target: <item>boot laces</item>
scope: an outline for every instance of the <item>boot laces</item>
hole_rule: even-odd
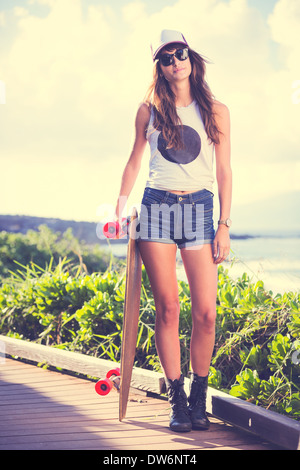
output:
[[[171,391],[170,396],[170,401],[172,409],[175,413],[183,412],[188,415],[187,401],[185,393],[180,389],[176,389]]]
[[[206,406],[206,387],[203,386],[198,380],[194,380],[192,384],[189,400],[189,405],[194,408],[194,407],[198,407],[201,409],[205,410]]]

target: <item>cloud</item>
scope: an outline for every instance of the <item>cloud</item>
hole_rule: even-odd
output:
[[[118,68],[119,58],[115,56],[116,44],[114,40],[115,14],[109,6],[89,6],[86,15],[82,15],[81,0],[40,0],[30,3],[41,3],[49,6],[49,14],[42,17],[34,15],[24,8],[15,7],[14,12],[17,31],[11,49],[0,57],[0,68],[5,71],[5,81],[7,85],[6,134],[5,140],[8,148],[17,147],[19,143],[11,136],[16,133],[20,136],[23,145],[39,147],[40,157],[58,150],[65,150],[65,158],[81,156],[80,149],[88,145],[93,156],[100,154],[101,140],[109,139],[112,145],[113,139],[115,116],[119,107],[118,96],[120,85],[118,79]]]
[[[17,98],[21,101],[21,97],[17,93],[23,94],[24,88],[27,92],[22,98],[22,103],[35,107],[51,107],[56,100],[61,100],[62,84],[65,92],[72,88],[74,102],[78,102],[78,95],[73,88],[73,80],[79,79],[84,90],[90,93],[94,91],[97,81],[101,80],[101,84],[105,91],[110,89],[110,82],[103,70],[99,70],[100,46],[104,49],[109,46],[111,33],[109,22],[100,7],[93,6],[89,7],[87,19],[83,21],[80,0],[54,0],[46,3],[52,7],[48,16],[42,18],[31,15],[23,8],[18,7],[14,9],[18,24],[18,35],[10,52],[8,63],[8,72],[15,81],[19,77],[20,88],[13,88]]]
[[[280,44],[285,48],[286,56],[285,58],[287,63],[291,69],[297,68],[298,72],[300,69],[299,60],[296,61],[292,60],[296,52],[300,50],[299,35],[300,11],[300,3],[296,0],[279,0],[276,5],[273,12],[270,16],[268,22],[271,28],[272,39]]]
[[[153,37],[163,28],[178,29],[182,31],[193,48],[212,60],[207,69],[209,83],[217,99],[226,103],[230,107],[232,126],[232,156],[234,173],[237,181],[235,188],[236,198],[241,201],[253,198],[254,183],[259,185],[256,194],[268,195],[277,190],[272,183],[282,181],[281,191],[290,190],[289,175],[299,175],[299,155],[298,128],[300,107],[292,103],[293,83],[300,78],[299,61],[299,41],[300,17],[298,0],[279,0],[267,23],[258,9],[250,7],[248,0],[179,0],[171,6],[162,5],[155,13],[147,14],[146,1],[127,2],[122,9],[117,10],[112,1],[83,7],[83,0],[31,0],[27,6],[16,5],[13,10],[14,37],[11,46],[0,51],[0,66],[6,86],[7,102],[0,118],[2,122],[1,151],[6,157],[6,167],[11,171],[13,163],[25,158],[34,165],[37,160],[40,173],[51,167],[51,174],[59,174],[59,181],[63,181],[62,175],[73,180],[76,187],[91,195],[97,205],[115,199],[122,170],[130,150],[135,112],[152,78],[152,63],[149,45]],[[40,4],[48,8],[41,17],[34,14],[34,6]],[[141,191],[147,171],[147,152],[139,185]],[[6,28],[6,14],[0,13],[0,27]],[[53,216],[58,208],[57,199],[53,199]],[[261,167],[266,178],[257,177]],[[274,50],[279,52],[274,61]],[[288,164],[286,172],[281,170]]]
[[[5,16],[4,12],[0,12],[0,27],[5,25]]]
[[[293,84],[300,79],[300,38],[299,34],[300,28],[300,3],[296,0],[279,0],[268,20],[271,38],[279,45],[280,56],[282,65],[280,70],[273,74],[271,78],[273,95],[270,100],[270,109],[271,121],[275,128],[273,133],[278,133],[287,144],[294,146],[293,154],[297,153],[299,156],[299,141],[298,137],[299,131],[300,107],[293,100]],[[290,158],[287,154],[285,158]]]

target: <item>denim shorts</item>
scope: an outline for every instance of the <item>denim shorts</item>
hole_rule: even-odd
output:
[[[177,244],[178,248],[184,248],[206,244],[212,244],[214,239],[215,234],[213,222],[213,193],[205,189],[196,192],[180,195],[165,191],[147,187],[144,192],[139,219],[139,234],[138,241],[152,241],[171,244]]]

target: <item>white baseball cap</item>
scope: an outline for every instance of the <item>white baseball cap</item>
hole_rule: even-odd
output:
[[[158,39],[151,44],[151,48],[153,59],[154,62],[157,57],[157,56],[162,49],[167,45],[173,43],[179,43],[188,46],[188,44],[185,38],[181,32],[173,30],[162,30]]]

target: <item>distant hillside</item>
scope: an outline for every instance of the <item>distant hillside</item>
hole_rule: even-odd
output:
[[[257,235],[272,234],[277,235],[294,234],[300,236],[300,219],[299,215],[300,209],[300,191],[289,192],[291,193],[279,194],[274,197],[242,205],[235,205],[235,201],[233,201],[232,214],[232,218],[233,222],[232,231],[236,233],[247,233]]]
[[[294,236],[300,236],[300,219],[299,215],[300,203],[300,191],[283,194],[279,194],[275,197],[243,205],[239,205],[233,199],[232,212],[231,217],[233,221],[233,225],[231,231],[231,238],[246,238],[265,235],[286,236],[291,234]],[[106,240],[97,238],[97,230],[102,232],[102,226],[92,222],[65,220],[54,218],[49,218],[14,215],[0,215],[0,231],[4,231],[16,233],[27,233],[28,229],[37,230],[40,225],[46,225],[55,232],[65,232],[68,228],[72,228],[73,235],[80,240],[84,241],[88,244],[106,244]],[[121,240],[111,241],[111,243],[127,243],[126,239]]]
[[[84,241],[88,244],[100,243],[100,241],[96,233],[97,224],[90,222],[81,222],[51,218],[25,216],[11,215],[0,215],[0,231],[5,231],[15,233],[21,233],[25,234],[29,229],[34,230],[38,230],[39,225],[46,225],[55,232],[65,232],[68,228],[72,228],[73,235],[80,240]]]
[[[12,233],[21,233],[26,234],[28,230],[38,230],[39,225],[47,225],[52,231],[61,233],[65,232],[68,228],[72,228],[73,235],[80,240],[84,241],[88,244],[106,244],[106,240],[102,238],[101,241],[97,236],[97,232],[102,231],[102,224],[90,222],[66,220],[54,218],[48,218],[28,216],[10,215],[0,215],[0,232],[4,231]],[[236,235],[231,232],[231,238],[250,238],[252,236],[244,233]],[[127,238],[119,240],[110,240],[111,244],[127,243]]]

